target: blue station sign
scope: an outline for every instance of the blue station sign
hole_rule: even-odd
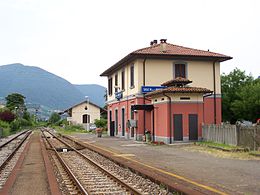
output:
[[[142,85],[141,90],[143,94],[151,92],[157,90],[165,88],[164,86],[143,86]]]
[[[116,92],[115,95],[116,99],[119,100],[123,98],[123,92],[121,90],[120,92]]]

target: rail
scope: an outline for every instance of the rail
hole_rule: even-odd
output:
[[[85,159],[94,166],[98,168],[101,171],[111,178],[113,180],[118,183],[123,187],[127,189],[131,194],[140,195],[141,193],[135,189],[119,179],[112,174],[110,173],[105,169],[96,163],[84,154],[80,152],[63,140],[59,138],[55,135],[52,133],[48,131],[51,135],[64,144],[69,147],[78,154]]]
[[[42,130],[42,133],[44,137],[55,153],[55,154],[63,167],[64,167],[65,170],[71,178],[74,183],[82,194],[87,195],[89,194],[81,184],[80,182],[72,172],[68,166],[67,166],[65,162],[59,154],[56,149],[51,142],[47,139],[46,135],[45,135]],[[47,132],[51,134],[48,130]]]
[[[15,148],[8,156],[0,166],[0,171],[3,170],[7,163],[10,161],[17,151],[22,145],[27,138],[31,133],[33,131],[31,131],[27,130],[29,131],[25,131],[18,135],[13,138],[7,142],[1,145],[0,148],[2,148],[17,138],[25,133],[28,133],[25,136],[21,141],[21,143],[20,141],[17,147],[15,147]]]

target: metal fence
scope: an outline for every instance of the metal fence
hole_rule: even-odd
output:
[[[202,136],[203,140],[207,141],[211,141],[219,143],[222,143],[230,145],[241,146],[246,148],[250,148],[252,150],[259,150],[260,148],[260,125],[254,126],[245,126],[237,125],[239,126],[234,125],[230,125],[226,124],[228,125],[203,125],[202,128]]]

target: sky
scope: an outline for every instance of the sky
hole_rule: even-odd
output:
[[[20,63],[31,66],[37,66],[66,79],[73,84],[99,84],[107,87],[107,78],[98,76],[105,70],[133,51],[149,46],[150,40],[166,38],[168,43],[199,49],[207,50],[231,56],[232,60],[221,63],[221,72],[228,73],[236,67],[249,73],[256,77],[260,76],[260,0],[132,0],[45,0],[0,0],[0,65],[15,63]]]

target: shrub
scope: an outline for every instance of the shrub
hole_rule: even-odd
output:
[[[20,123],[21,128],[22,127],[25,127],[32,126],[32,122],[27,120],[23,118],[19,119],[18,119]]]
[[[8,110],[3,110],[5,111],[0,112],[0,120],[7,122],[9,122],[9,123],[13,121],[14,121],[15,117],[15,116],[12,112]]]
[[[52,113],[50,117],[48,122],[51,124],[54,124],[58,122],[61,118],[59,114],[54,112],[55,113]]]
[[[96,119],[95,122],[96,127],[99,128],[104,128],[104,130],[107,126],[107,119],[101,118],[100,120]]]
[[[79,125],[68,125],[70,126],[66,126],[65,129],[66,130],[72,130],[70,131],[76,130],[74,131],[81,130],[85,130],[83,126]]]
[[[10,128],[11,132],[13,132],[17,131],[21,128],[20,121],[21,120],[15,120],[10,123]]]
[[[57,122],[56,121],[56,125],[61,126],[65,126],[69,125],[69,123],[66,119],[62,119],[64,120],[61,120]]]
[[[9,123],[8,123],[4,121],[0,120],[0,128],[7,129],[10,127]]]

